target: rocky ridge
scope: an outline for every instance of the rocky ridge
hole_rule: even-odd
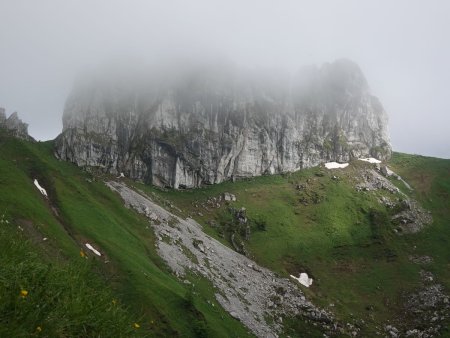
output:
[[[233,66],[197,66],[178,72],[155,71],[141,81],[114,79],[106,79],[101,76],[82,82],[75,87],[66,103],[63,119],[63,133],[57,138],[55,152],[57,157],[87,168],[95,167],[112,174],[124,173],[128,177],[156,185],[178,188],[190,188],[237,178],[288,172],[315,166],[326,161],[347,161],[353,158],[371,156],[381,159],[390,158],[391,150],[387,133],[387,116],[379,100],[371,94],[367,82],[358,66],[349,60],[339,60],[321,67],[305,67],[292,78],[278,74],[259,72],[245,72]]]
[[[24,123],[18,116],[17,112],[12,113],[9,117],[6,117],[6,113],[4,108],[0,108],[0,129],[6,130],[15,137],[26,140],[31,141],[35,140],[28,134],[28,124]]]
[[[416,200],[410,198],[386,178],[392,176],[404,184],[407,189],[411,189],[409,185],[399,176],[391,171],[388,174],[386,167],[378,165],[374,168],[362,170],[359,175],[359,182],[356,186],[356,190],[361,191],[387,191],[391,196],[381,196],[379,200],[381,204],[385,205],[388,209],[393,209],[395,212],[391,220],[396,227],[394,231],[398,234],[411,234],[419,232],[426,226],[431,224],[433,220],[431,213],[423,208]]]

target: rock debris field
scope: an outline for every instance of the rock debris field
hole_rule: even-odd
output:
[[[240,321],[258,337],[277,337],[283,328],[282,320],[283,316],[293,316],[300,315],[306,320],[330,333],[341,329],[334,320],[332,315],[326,311],[318,308],[305,298],[298,283],[292,280],[278,277],[268,269],[258,266],[255,262],[225,246],[204,233],[200,225],[192,219],[181,219],[156,204],[141,192],[137,192],[122,183],[111,181],[106,183],[109,188],[120,194],[126,206],[134,209],[148,218],[155,232],[157,240],[156,246],[159,254],[165,261],[174,273],[182,280],[187,271],[191,271],[205,277],[212,282],[216,291],[215,296],[217,300],[230,315]]]

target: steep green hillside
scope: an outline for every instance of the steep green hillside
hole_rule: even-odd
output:
[[[217,305],[213,291],[208,282],[197,277],[190,277],[191,284],[182,283],[168,271],[155,251],[153,234],[144,218],[123,207],[122,201],[106,187],[102,181],[68,163],[56,161],[52,153],[52,143],[29,143],[0,135],[0,212],[3,219],[1,237],[2,244],[28,240],[27,244],[19,244],[1,252],[0,293],[1,297],[0,318],[1,336],[9,337],[22,335],[111,337],[128,336],[130,332],[140,336],[194,336],[242,337],[249,336],[246,329]],[[53,306],[50,300],[58,306],[48,319],[44,310],[33,305],[39,304],[45,307]],[[121,312],[107,315],[106,298],[108,304],[120,304]],[[49,198],[44,198],[33,184],[35,177],[47,191]],[[84,246],[89,243],[102,252],[102,257],[97,257]],[[44,293],[55,284],[58,285],[43,298],[35,298]],[[29,291],[28,296],[22,300],[19,294],[22,289]],[[112,322],[116,323],[113,330],[105,330]],[[72,290],[77,285],[83,286],[77,293]],[[27,302],[31,303],[27,308],[18,308]],[[90,299],[92,301],[83,307],[81,303]],[[84,263],[83,255],[88,255],[88,263]],[[96,287],[100,287],[98,294],[91,291]],[[54,316],[60,319],[61,323],[55,323]],[[4,299],[9,301],[9,305],[4,305]],[[38,325],[43,332],[36,332]],[[90,312],[86,316],[80,312]],[[65,312],[68,307],[73,310]],[[22,229],[18,235],[17,229]]]
[[[412,238],[408,238],[410,246],[413,248],[416,255],[430,255],[434,259],[433,264],[428,267],[449,290],[450,288],[450,160],[446,160],[435,158],[421,156],[396,153],[391,162],[391,166],[413,186],[414,190],[411,194],[428,210],[430,210],[434,219],[432,226],[427,228]]]
[[[211,283],[193,275],[184,283],[171,274],[156,252],[154,235],[146,219],[123,206],[123,202],[104,185],[103,180],[112,178],[93,172],[89,173],[52,157],[53,142],[31,143],[0,135],[0,215],[3,221],[0,225],[0,244],[5,248],[0,255],[0,336],[74,336],[126,336],[245,337],[251,334],[217,304]],[[356,189],[358,178],[364,170],[374,166],[357,160],[345,169],[330,170],[315,168],[286,175],[267,176],[184,191],[162,190],[125,180],[144,191],[160,204],[176,214],[198,220],[207,233],[283,276],[296,275],[306,271],[314,280],[313,285],[304,291],[315,303],[335,313],[338,319],[351,323],[361,329],[361,336],[384,336],[384,325],[390,323],[399,326],[417,325],[416,319],[405,314],[405,304],[409,296],[423,287],[423,271],[431,272],[435,280],[450,291],[450,206],[450,161],[396,153],[388,166],[403,177],[415,190],[411,191],[400,181],[391,179],[404,193],[418,200],[433,216],[434,222],[417,234],[403,235],[397,233],[391,217],[397,210],[380,203],[381,198],[393,198],[390,192],[382,190],[372,192]],[[286,336],[321,336],[300,320],[285,318]],[[48,191],[49,199],[44,198],[32,183],[35,178]],[[248,218],[248,227],[236,222],[236,215],[243,206],[242,214]],[[84,246],[89,242],[103,254],[98,258]],[[225,193],[234,194],[238,200],[225,202],[220,197]],[[431,256],[432,262],[416,262],[413,257]],[[19,296],[22,289],[30,292],[24,297]],[[75,285],[83,286],[77,292]]]
[[[58,336],[81,337],[103,337],[107,336],[124,337],[139,337],[144,336],[143,332],[134,327],[134,322],[140,322],[140,318],[133,316],[133,311],[128,311],[117,300],[114,294],[107,285],[93,272],[93,268],[89,261],[84,259],[73,259],[70,263],[46,259],[42,257],[44,253],[38,248],[30,243],[19,227],[3,218],[0,230],[0,269],[1,273],[0,282],[0,337],[28,337],[33,336],[54,337]]]
[[[194,218],[205,226],[205,231],[232,247],[231,235],[235,233],[235,246],[240,249],[242,244],[246,252],[259,263],[285,276],[305,271],[316,280],[312,287],[304,290],[315,302],[336,313],[339,318],[353,323],[361,328],[364,335],[381,335],[384,331],[383,324],[393,323],[400,326],[416,325],[415,318],[404,318],[405,303],[409,295],[423,287],[422,270],[430,271],[446,289],[450,291],[450,247],[448,243],[450,236],[450,160],[438,159],[395,153],[389,165],[409,182],[415,190],[411,191],[399,180],[391,179],[404,193],[416,199],[432,212],[435,222],[417,234],[400,235],[395,232],[396,227],[390,219],[398,207],[388,208],[379,201],[383,196],[389,198],[392,194],[383,190],[372,192],[358,191],[355,187],[361,171],[375,166],[358,160],[345,169],[328,170],[320,167],[282,176],[265,176],[235,183],[229,182],[196,190],[184,191],[161,191],[147,186],[136,184],[139,188],[144,189],[154,197],[158,196],[167,207],[173,206],[174,211]],[[251,235],[245,240],[247,231],[238,225],[233,214],[245,206]],[[412,261],[412,257],[427,255],[433,259],[432,264],[417,264]],[[225,193],[233,193],[238,201],[224,203],[220,198]],[[299,325],[292,320],[292,331]]]

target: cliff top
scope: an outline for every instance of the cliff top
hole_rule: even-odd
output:
[[[0,128],[6,130],[14,136],[22,139],[30,141],[34,140],[28,133],[28,124],[23,122],[19,117],[17,112],[13,112],[9,117],[6,117],[6,113],[5,109],[0,107]]]

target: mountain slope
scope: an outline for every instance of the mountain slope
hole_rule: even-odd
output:
[[[43,261],[62,266],[87,261],[80,257],[80,250],[89,257],[89,267],[80,267],[79,279],[69,278],[75,283],[94,275],[126,307],[119,322],[126,326],[122,332],[131,332],[139,336],[187,336],[238,337],[251,336],[243,325],[222,308],[216,298],[217,290],[208,279],[190,272],[180,279],[175,276],[159,256],[156,244],[161,243],[145,216],[126,208],[120,196],[109,189],[104,182],[116,180],[141,191],[154,202],[180,218],[191,217],[203,225],[204,232],[229,247],[244,253],[263,267],[271,269],[281,278],[297,282],[288,276],[306,272],[314,279],[310,289],[297,283],[297,288],[311,301],[331,313],[341,323],[348,323],[342,331],[344,337],[354,332],[361,336],[382,336],[395,332],[417,336],[421,333],[448,332],[448,291],[450,287],[449,260],[450,211],[448,207],[450,188],[450,161],[395,153],[388,165],[414,188],[411,192],[403,182],[393,177],[380,179],[383,184],[368,186],[367,175],[372,180],[382,176],[372,164],[354,160],[346,169],[330,170],[318,167],[289,174],[266,176],[184,191],[162,190],[123,178],[119,179],[97,171],[85,172],[73,165],[53,158],[53,143],[31,143],[1,135],[0,144],[0,211],[9,222],[6,241],[29,239],[31,248]],[[390,218],[406,210],[415,210],[413,198],[432,213],[433,223],[420,225],[416,234],[400,233],[404,224]],[[283,316],[276,322],[284,327],[282,335],[320,337],[324,332],[322,327],[313,325],[302,317]],[[26,275],[18,274],[18,278],[10,284],[18,301],[21,288],[33,289],[23,285]],[[22,329],[34,333],[40,324],[30,319]],[[49,198],[45,198],[33,184],[35,178],[47,191]],[[2,310],[0,317],[4,324],[11,323],[11,315]],[[98,257],[86,247],[88,242],[103,255]],[[21,264],[26,260],[19,257],[14,264]],[[24,230],[17,235],[18,225]],[[1,324],[7,331],[11,326]],[[106,321],[99,321],[100,328]]]
[[[439,302],[416,313],[407,306],[420,298],[419,293],[439,285],[448,290],[450,286],[448,271],[450,252],[446,243],[449,232],[450,211],[448,207],[450,161],[395,153],[389,165],[414,187],[412,191],[404,183],[393,176],[389,179],[391,185],[368,191],[358,188],[365,174],[375,166],[361,161],[352,162],[346,169],[329,170],[319,167],[282,176],[267,176],[234,183],[227,183],[190,191],[159,191],[144,185],[136,185],[179,209],[184,216],[191,216],[204,225],[205,231],[228,245],[246,253],[259,263],[284,276],[295,275],[305,271],[314,279],[313,287],[304,290],[314,301],[336,314],[339,319],[350,322],[361,329],[362,336],[382,336],[385,330],[384,325],[395,325],[401,333],[416,329],[430,333],[437,328],[444,330],[448,325],[448,293],[427,294],[430,299],[436,297]],[[428,218],[428,210],[432,212],[433,222],[414,234],[409,234],[395,215],[403,213],[411,198],[415,198],[427,208],[419,214],[412,213],[417,219]],[[248,221],[244,227],[236,221],[236,216],[243,206]],[[440,312],[437,318],[444,320],[430,328],[427,323]],[[228,194],[234,194],[237,201],[225,202],[223,197]],[[292,320],[292,335],[296,330],[296,322]],[[400,192],[390,191],[396,185],[400,188]],[[426,194],[423,189],[422,185],[427,185]]]
[[[80,250],[94,262],[92,273],[112,287],[119,302],[130,308],[129,318],[134,320],[121,332],[133,327],[135,321],[141,326],[136,330],[139,336],[238,336],[243,337],[249,335],[242,325],[223,310],[214,299],[211,287],[207,281],[193,276],[191,280],[195,287],[181,283],[170,273],[156,253],[154,246],[154,234],[149,230],[147,221],[135,213],[123,207],[120,199],[105,186],[103,182],[67,163],[56,160],[53,156],[51,143],[29,143],[1,135],[0,146],[0,163],[2,190],[0,197],[0,209],[10,225],[24,229],[24,233],[38,248],[36,252],[44,257],[46,261],[56,263],[59,256],[67,265],[80,260]],[[21,287],[32,289],[33,285],[25,286],[26,276],[19,275],[13,286],[19,292]],[[46,323],[35,323],[31,321],[23,329],[33,334],[39,324],[44,330]],[[43,197],[33,184],[35,178],[47,191],[49,198]],[[8,333],[10,318],[3,312],[0,317]],[[103,254],[99,258],[86,247],[87,242]],[[212,312],[210,304],[217,304]],[[104,336],[114,336],[112,331]],[[65,335],[63,329],[58,335]],[[85,272],[84,278],[89,278]],[[80,277],[82,283],[87,283]]]

